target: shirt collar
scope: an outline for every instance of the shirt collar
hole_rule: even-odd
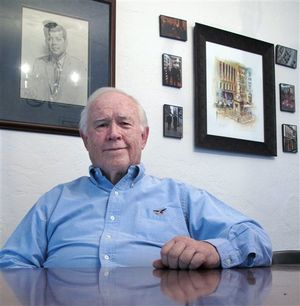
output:
[[[116,188],[122,190],[130,188],[133,188],[136,183],[143,177],[145,173],[145,169],[143,164],[138,164],[136,165],[132,165],[129,167],[127,172],[125,176],[115,185],[112,184],[103,174],[103,173],[100,168],[96,167],[95,168],[92,164],[89,168],[90,179],[91,179],[93,183],[102,188],[109,190]]]
[[[50,60],[53,64],[57,64],[61,67],[63,66],[66,56],[66,52],[58,61],[53,57],[50,55],[49,56],[49,62]]]

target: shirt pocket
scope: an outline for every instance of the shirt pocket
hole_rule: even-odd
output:
[[[176,203],[169,202],[163,205],[157,204],[146,207],[139,207],[137,218],[138,232],[150,240],[154,239],[165,242],[171,239],[176,236],[181,235],[189,236],[189,234],[183,212],[181,206]]]

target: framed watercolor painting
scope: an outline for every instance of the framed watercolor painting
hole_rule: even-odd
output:
[[[208,26],[196,23],[194,30],[195,83],[195,145],[204,148],[262,155],[276,156],[277,152],[276,137],[275,79],[274,74],[274,45],[269,43]]]

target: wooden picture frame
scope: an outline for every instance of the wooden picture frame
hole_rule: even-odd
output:
[[[196,147],[252,154],[272,156],[277,156],[276,131],[275,81],[274,70],[274,45],[269,43],[219,29],[196,23],[194,30],[195,83],[195,143]]]
[[[80,48],[84,49],[84,53],[87,57],[85,67],[87,71],[87,80],[82,97],[87,97],[97,88],[105,86],[114,86],[115,82],[115,17],[116,5],[115,0],[91,0],[87,6],[87,0],[79,0],[73,5],[69,5],[69,0],[53,1],[16,0],[18,1],[5,1],[1,6],[2,14],[5,18],[0,18],[1,34],[1,39],[4,53],[0,60],[0,76],[2,87],[0,106],[0,128],[26,131],[79,136],[78,125],[81,111],[86,101],[82,98],[79,103],[73,103],[71,99],[53,100],[46,96],[27,96],[22,89],[22,84],[25,84],[26,78],[23,74],[29,71],[21,60],[26,58],[25,53],[31,51],[37,53],[36,45],[44,39],[45,25],[64,23],[68,37],[68,47],[67,52],[80,52]],[[26,27],[29,26],[24,12],[32,16],[31,20],[33,32],[31,36],[26,34]],[[83,33],[77,29],[82,28],[89,29]],[[84,55],[79,59],[84,60]]]

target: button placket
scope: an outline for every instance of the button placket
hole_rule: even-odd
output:
[[[104,228],[100,242],[99,249],[99,254],[102,267],[103,266],[111,266],[114,256],[115,251],[114,250],[115,246],[114,244],[113,233],[118,231],[119,217],[120,206],[119,197],[120,191],[112,189],[107,204],[107,209]]]

